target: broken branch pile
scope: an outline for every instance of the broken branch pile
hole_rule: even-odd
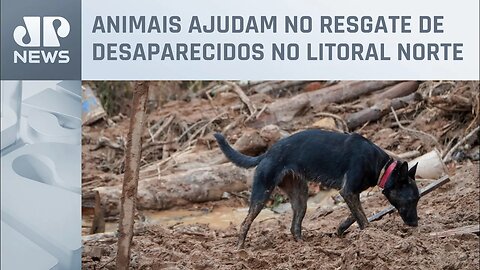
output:
[[[223,132],[240,152],[250,155],[259,155],[280,139],[302,129],[314,127],[360,133],[390,152],[408,158],[416,157],[438,148],[442,157],[447,161],[463,158],[475,158],[468,152],[478,144],[478,130],[474,125],[478,119],[479,110],[478,93],[478,82],[420,82],[370,81],[320,82],[263,81],[259,82],[211,82],[184,100],[173,100],[162,105],[160,109],[152,110],[148,116],[147,129],[143,137],[143,152],[138,193],[138,209],[164,209],[179,205],[221,199],[224,192],[236,192],[248,189],[252,171],[238,168],[226,160],[218,148],[212,136],[214,132]],[[101,174],[122,174],[125,144],[126,118],[113,117],[106,122],[113,131],[99,131],[97,137],[84,136],[84,141],[92,141],[86,152],[93,157],[92,164],[112,163],[108,166],[101,165],[101,173],[84,177],[84,192],[98,191],[102,207],[106,216],[117,215],[121,189],[119,183],[114,181],[98,185],[90,185],[88,181],[97,181]],[[435,125],[431,125],[432,119],[436,119]],[[97,128],[91,125],[87,130]],[[432,137],[438,142],[432,144]]]

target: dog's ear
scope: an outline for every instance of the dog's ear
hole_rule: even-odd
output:
[[[408,181],[408,163],[406,162],[401,162],[401,160],[399,165],[397,165],[397,167],[396,184],[402,184]]]
[[[415,179],[415,176],[417,168],[418,162],[408,171],[408,174],[409,178],[414,179]]]

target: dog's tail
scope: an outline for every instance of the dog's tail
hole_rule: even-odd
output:
[[[226,140],[223,135],[219,133],[215,133],[214,136],[216,139],[222,151],[229,160],[237,166],[240,167],[245,168],[249,168],[254,167],[259,164],[262,159],[264,158],[265,154],[255,157],[253,157],[242,154],[231,147]]]

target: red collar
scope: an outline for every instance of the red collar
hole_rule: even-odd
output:
[[[377,184],[380,188],[384,189],[386,183],[389,178],[389,177],[396,166],[397,165],[397,161],[393,161],[387,168],[383,173],[383,176],[381,171],[381,174],[380,172],[381,177]],[[382,171],[384,170],[383,168]]]

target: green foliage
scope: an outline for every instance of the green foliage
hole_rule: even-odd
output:
[[[130,82],[124,81],[95,81],[89,83],[96,93],[103,107],[109,116],[117,115],[119,113],[127,113],[126,108],[127,110],[129,102],[131,99],[133,94],[132,91],[132,86]]]
[[[273,200],[272,204],[270,208],[272,209],[275,208],[280,205],[280,204],[285,202],[286,200],[282,194],[275,193],[272,199]]]

